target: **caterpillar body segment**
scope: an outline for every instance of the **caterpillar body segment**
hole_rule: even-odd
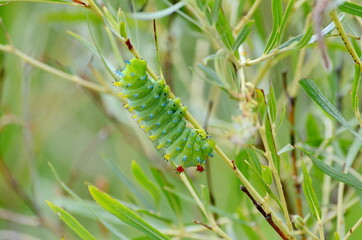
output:
[[[130,111],[141,127],[148,135],[151,140],[155,142],[157,149],[163,149],[165,160],[171,160],[177,165],[176,172],[183,172],[185,168],[196,166],[196,171],[203,172],[207,157],[212,156],[213,148],[215,144],[211,137],[202,129],[192,129],[187,126],[187,121],[184,116],[187,110],[181,103],[179,98],[173,99],[169,98],[170,90],[163,79],[157,80],[149,79],[146,71],[147,67],[146,61],[138,59],[133,59],[126,62],[126,67],[121,71],[117,71],[118,78],[114,85],[121,88],[120,96],[128,100],[128,103],[124,107]]]

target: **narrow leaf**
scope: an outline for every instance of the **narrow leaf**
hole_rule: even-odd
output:
[[[132,13],[128,14],[129,17],[140,20],[150,20],[157,19],[170,15],[175,12],[177,11],[185,5],[186,5],[186,1],[181,1],[165,9],[159,11],[153,12],[140,12]]]
[[[354,3],[348,2],[344,2],[343,4],[338,7],[338,9],[349,14],[357,16],[362,17],[362,6]]]
[[[232,47],[233,52],[234,51],[237,50],[240,45],[244,42],[249,34],[254,23],[253,21],[249,21],[239,33]]]
[[[255,168],[248,162],[246,160],[246,163],[254,173],[253,176],[255,176],[257,181],[262,185],[271,198],[275,200],[279,206],[281,209],[282,207],[281,202],[279,200],[275,195],[271,189],[264,180],[262,174],[257,172]]]
[[[268,166],[262,165],[262,176],[265,183],[270,186],[273,182],[273,177],[271,169]]]
[[[161,195],[159,188],[151,181],[149,177],[146,176],[146,175],[139,165],[136,161],[132,161],[131,166],[133,174],[136,179],[152,196],[153,197],[156,204],[157,205],[158,205],[160,201]]]
[[[276,102],[274,90],[273,86],[270,86],[268,98],[267,96],[267,104],[269,112],[271,123],[273,123],[274,124],[276,120]]]
[[[91,235],[73,216],[63,209],[55,205],[48,201],[45,202],[49,205],[49,206],[59,217],[65,224],[69,227],[80,237],[85,240],[96,240],[96,238]]]
[[[262,168],[258,157],[254,150],[249,148],[243,148],[236,157],[237,163],[242,163],[246,160],[250,163],[258,174],[261,174],[262,172]],[[240,167],[242,167],[241,165]]]
[[[97,212],[88,205],[90,204],[86,204],[84,200],[71,190],[60,178],[57,172],[53,166],[49,161],[48,163],[50,168],[52,172],[56,179],[63,189],[63,190],[82,204],[83,208],[88,209],[97,219],[99,221],[112,233],[119,239],[127,239],[125,236],[120,233],[118,229],[117,229],[111,224],[107,221]]]
[[[211,16],[212,20],[212,24],[214,24],[218,19],[219,13],[219,9],[221,9],[221,5],[222,1],[220,0],[215,0],[214,4],[212,8]]]
[[[111,213],[122,221],[137,229],[141,231],[145,234],[151,239],[157,240],[164,239],[170,239],[160,232],[140,217],[134,212],[118,201],[111,197],[107,194],[102,192],[95,187],[89,185],[89,191],[92,196],[97,203],[106,210]]]
[[[308,44],[313,35],[313,27],[311,26],[310,25],[307,29],[306,33],[305,33],[296,46],[296,48],[302,48]]]
[[[355,131],[341,114],[329,101],[322,93],[317,87],[313,80],[309,79],[303,79],[299,81],[299,82],[304,89],[313,100],[326,112],[334,118],[340,123],[348,130],[362,141],[362,137]]]
[[[315,193],[312,185],[312,181],[305,166],[304,162],[302,163],[303,175],[304,177],[302,187],[307,201],[312,214],[317,220],[320,220],[321,218],[321,212],[319,203]]]
[[[127,187],[132,193],[146,208],[150,209],[152,208],[152,204],[150,200],[151,199],[146,198],[144,194],[138,189],[134,182],[129,179],[121,170],[116,164],[113,159],[110,159],[106,157],[104,157],[104,159],[109,168],[111,169],[120,181],[122,184],[122,185]]]
[[[272,0],[272,10],[273,24],[273,28],[265,48],[264,53],[266,54],[270,52],[273,48],[277,42],[279,38],[280,32],[280,25],[282,24],[283,12],[282,5],[282,1],[280,0]]]
[[[353,111],[358,114],[359,114],[359,98],[357,93],[358,93],[359,84],[360,72],[360,66],[357,64],[355,64],[355,72],[353,84],[351,94],[352,100],[351,98],[352,107]]]
[[[302,148],[300,148],[312,161],[315,166],[319,168],[322,172],[334,179],[338,181],[342,182],[361,191],[362,191],[362,182],[358,179],[352,175],[347,173],[344,173],[341,171],[328,165],[322,161],[317,158],[311,153]]]
[[[294,149],[294,145],[293,147],[292,145],[288,143],[288,144],[278,151],[277,154],[280,155],[287,152],[292,151]]]
[[[176,214],[177,215],[181,215],[182,211],[182,206],[179,199],[175,194],[171,193],[164,188],[167,187],[171,189],[175,188],[174,187],[171,183],[168,182],[163,172],[158,169],[154,168],[151,168],[151,172],[154,178],[164,194],[171,208]]]

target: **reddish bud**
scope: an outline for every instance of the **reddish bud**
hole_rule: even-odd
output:
[[[88,3],[82,0],[73,0],[73,2],[83,5],[86,7],[88,6]]]
[[[200,172],[204,172],[205,170],[205,168],[201,165],[197,165],[196,167],[196,171]]]

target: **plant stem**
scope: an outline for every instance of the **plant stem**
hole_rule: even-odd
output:
[[[313,239],[318,240],[320,239],[310,231],[307,227],[303,226],[303,228],[304,232],[313,238]]]
[[[235,27],[233,31],[233,34],[236,35],[246,23],[247,22],[249,21],[251,17],[258,8],[262,0],[256,0],[253,4],[252,6],[247,13],[247,14],[242,17],[240,21]]]
[[[180,173],[180,178],[185,185],[188,190],[192,196],[195,200],[200,209],[205,216],[211,224],[211,227],[207,229],[209,229],[213,231],[223,238],[226,239],[231,240],[231,239],[217,224],[212,216],[212,214],[209,214],[204,205],[191,185],[185,174],[186,173]]]
[[[357,228],[361,225],[362,225],[362,217],[359,218],[359,219],[353,227],[351,228],[350,229],[346,235],[343,239],[343,240],[347,240]]]
[[[265,212],[260,203],[256,201],[250,193],[245,187],[241,185],[240,188],[243,192],[245,192],[247,196],[251,199],[254,205],[257,209],[264,217],[267,221],[274,229],[280,236],[283,240],[288,240],[289,238],[285,235],[283,231],[280,230],[280,229],[275,223],[272,218],[270,212],[269,214]]]
[[[0,50],[6,52],[13,54],[17,56],[24,61],[36,67],[52,74],[60,77],[70,81],[98,92],[101,92],[110,94],[113,92],[108,89],[105,89],[105,88],[97,84],[95,84],[79,77],[75,75],[71,75],[43,63],[29,56],[10,45],[1,45],[0,43]]]
[[[296,127],[295,121],[296,99],[296,95],[290,95],[288,90],[287,87],[287,72],[283,72],[283,84],[288,101],[288,109],[289,107],[288,119],[290,123],[290,129],[289,133],[290,143],[294,147],[296,143],[296,135],[295,131]],[[299,180],[299,175],[297,163],[297,155],[296,148],[293,148],[290,155],[291,156],[292,164],[292,177],[294,182],[294,186],[296,195],[295,203],[296,207],[296,211],[299,216],[303,218],[304,217],[303,212],[301,185],[300,181]],[[305,240],[305,236],[303,234],[302,239]],[[299,59],[299,63],[303,60]],[[304,55],[303,58],[301,59],[304,59]]]
[[[336,28],[340,35],[348,51],[352,57],[355,63],[359,65],[361,70],[362,68],[362,63],[356,52],[348,39],[348,37],[337,15],[335,10],[334,10],[330,12],[330,15],[332,19],[336,26]]]
[[[287,238],[288,239],[295,239],[291,234],[290,232],[285,226],[279,217],[274,213],[272,209],[270,209],[269,205],[266,205],[264,200],[250,183],[231,160],[227,157],[223,151],[216,145],[214,149],[215,149],[215,151],[233,171],[242,183],[244,188],[249,192],[251,197],[257,202],[258,202],[265,213],[270,214],[270,216],[272,220],[275,224]]]
[[[282,209],[287,225],[287,226],[290,231],[293,229],[291,221],[289,216],[289,212],[287,206],[281,181],[278,170],[275,165],[274,162],[273,157],[271,153],[272,149],[270,149],[266,135],[265,125],[264,123],[264,127],[259,128],[259,130],[263,144],[265,148],[265,155],[268,160],[270,168],[273,174],[281,202]],[[276,152],[275,143],[275,137],[274,128],[271,122],[270,123],[270,125],[272,133],[273,148],[274,152]],[[270,121],[271,120],[270,119],[268,115],[266,121]],[[279,158],[278,154],[276,158]]]
[[[324,234],[323,223],[321,219],[318,219],[318,223],[319,231],[320,240],[324,240],[325,238],[324,239]]]
[[[337,233],[338,233],[340,237],[343,237],[345,235],[344,220],[343,205],[344,184],[344,183],[339,182],[341,183],[338,184],[338,188],[337,207]]]

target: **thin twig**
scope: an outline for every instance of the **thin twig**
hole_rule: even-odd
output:
[[[110,93],[109,90],[105,89],[105,88],[98,85],[90,82],[75,75],[72,75],[59,70],[54,68],[39,61],[29,56],[10,45],[1,45],[0,43],[0,50],[6,52],[13,54],[17,56],[24,61],[38,68],[72,82],[96,91],[106,93]]]
[[[347,240],[357,228],[361,225],[362,225],[362,217],[359,218],[359,219],[351,229],[350,227],[350,229],[346,235],[343,239],[343,240]]]
[[[295,202],[297,213],[298,215],[303,218],[303,210],[301,194],[301,184],[300,184],[298,176],[299,176],[297,162],[297,157],[296,148],[292,148],[294,149],[291,151],[292,167],[292,178],[294,182],[294,186],[296,194],[296,200],[295,198],[296,204]],[[296,97],[294,96],[289,95],[289,93],[287,87],[287,74],[286,70],[283,74],[283,86],[288,99],[289,112],[288,117],[290,124],[291,124],[290,129],[290,143],[293,147],[296,143],[295,124],[295,109]]]
[[[362,68],[362,62],[358,56],[358,55],[351,44],[345,31],[337,15],[335,10],[334,10],[330,12],[330,15],[332,19],[336,26],[336,28],[340,35],[348,51],[352,57],[355,63],[359,65],[361,70]]]
[[[271,214],[270,213],[266,213],[265,211],[259,202],[255,200],[248,190],[242,185],[241,184],[240,188],[251,200],[258,211],[263,215],[266,220],[274,229],[279,235],[282,239],[286,240],[290,239],[284,233],[278,226],[274,221]]]
[[[180,173],[180,178],[182,182],[183,182],[190,193],[196,202],[202,212],[206,218],[207,218],[211,225],[207,228],[213,231],[221,237],[225,239],[227,239],[231,240],[231,239],[217,224],[215,220],[212,216],[206,209],[204,205],[191,185],[185,174],[186,173]]]
[[[256,0],[253,4],[251,8],[248,10],[247,14],[242,17],[240,21],[235,27],[233,30],[233,34],[235,35],[239,33],[239,32],[246,23],[247,22],[249,21],[251,17],[258,8],[262,0]]]

